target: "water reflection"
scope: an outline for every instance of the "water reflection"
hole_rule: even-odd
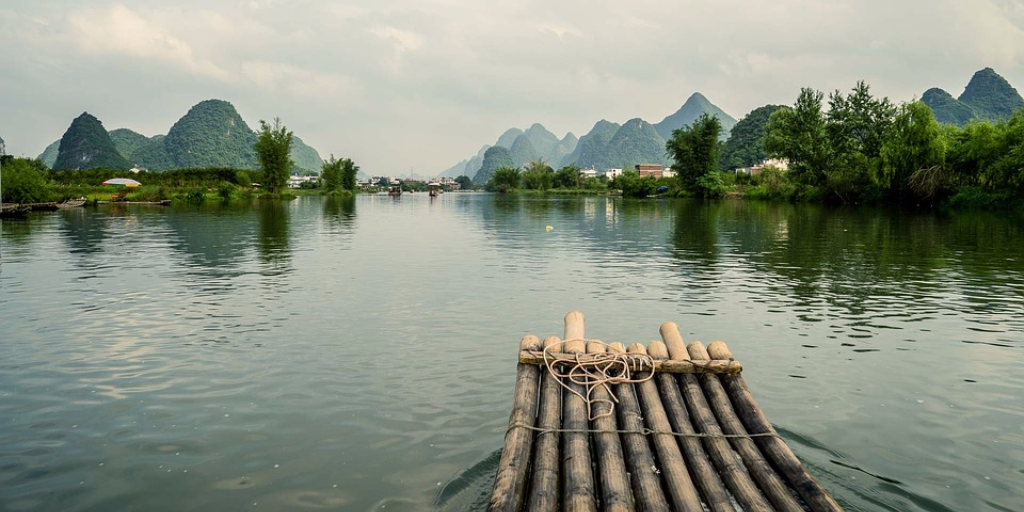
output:
[[[289,236],[289,202],[278,200],[260,200],[258,204],[258,236],[256,244],[258,254],[261,261],[268,266],[271,272],[282,272],[288,269],[290,259]]]
[[[323,215],[329,224],[341,232],[351,232],[356,218],[356,197],[352,196],[344,197],[330,196],[323,198]]]
[[[236,265],[245,259],[245,252],[251,242],[256,228],[252,205],[246,203],[223,203],[225,204],[194,206],[190,205],[170,211],[163,217],[170,234],[170,247],[188,257],[186,265],[191,268],[205,269],[229,267]]]

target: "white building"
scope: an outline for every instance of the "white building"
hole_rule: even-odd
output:
[[[603,175],[609,179],[613,179],[617,177],[622,175],[624,169],[618,168],[614,168],[610,169],[606,169]]]
[[[591,168],[589,169],[583,169],[579,171],[579,176],[585,179],[592,178],[596,178],[598,174],[596,169]]]

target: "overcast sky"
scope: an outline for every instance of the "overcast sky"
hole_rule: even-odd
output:
[[[437,173],[495,140],[505,129],[539,122],[560,137],[570,130],[581,137],[601,118],[620,123],[636,116],[655,123],[676,110],[691,93],[699,91],[736,118],[765,103],[793,104],[800,87],[849,90],[859,78],[867,81],[875,93],[900,101],[918,98],[928,87],[939,86],[958,97],[975,71],[991,66],[1020,91],[1024,86],[1024,3],[1020,0],[718,0],[418,0],[175,0],[108,1],[104,0],[3,0],[0,4],[0,132],[11,154],[34,156],[64,133],[71,120],[85,110],[98,117],[108,129],[127,127],[149,136],[163,133],[195,103],[214,97],[232,102],[251,127],[276,116],[323,155],[351,156],[368,174]]]

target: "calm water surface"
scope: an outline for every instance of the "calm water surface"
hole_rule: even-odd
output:
[[[1024,504],[1024,221],[1004,215],[932,215],[742,203],[627,202],[617,199],[504,198],[481,194],[447,194],[433,201],[424,194],[336,201],[313,198],[243,207],[86,209],[34,215],[27,221],[3,221],[0,260],[0,510],[81,511],[281,510],[448,511],[473,509],[490,486],[510,409],[517,347],[522,334],[561,334],[563,314],[576,308],[588,314],[588,335],[608,341],[650,341],[666,319],[677,322],[687,340],[725,340],[745,366],[745,376],[766,413],[801,458],[849,511],[1021,511]]]

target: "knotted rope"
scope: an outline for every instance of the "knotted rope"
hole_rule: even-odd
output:
[[[543,351],[545,366],[558,383],[570,392],[580,397],[587,405],[588,417],[590,421],[613,415],[615,405],[619,401],[609,386],[613,385],[644,382],[653,379],[654,361],[650,356],[643,354],[631,354],[609,351],[610,345],[598,340],[571,339],[548,345]],[[605,347],[605,353],[575,353],[574,359],[552,358],[549,352],[556,347],[560,348],[567,343],[580,341],[586,344],[597,343]],[[635,365],[641,369],[650,368],[641,378],[633,378],[630,368]],[[607,411],[594,415],[594,404],[608,403]],[[594,391],[602,387],[607,393],[609,399],[592,397]],[[582,394],[564,382],[566,381],[585,387],[586,393]],[[560,364],[568,366],[568,371],[564,372],[557,369]]]

